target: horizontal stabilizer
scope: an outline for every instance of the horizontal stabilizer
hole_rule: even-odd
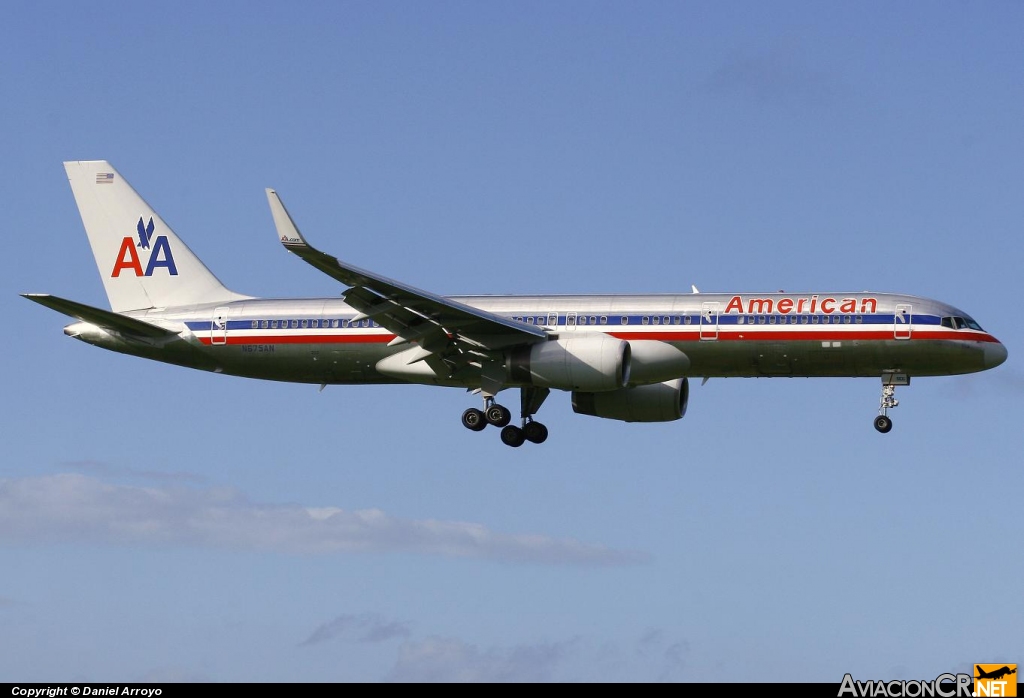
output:
[[[23,297],[75,319],[92,324],[105,329],[116,331],[123,334],[127,334],[150,338],[162,338],[176,336],[178,332],[167,329],[123,315],[54,296],[49,294],[21,294]]]

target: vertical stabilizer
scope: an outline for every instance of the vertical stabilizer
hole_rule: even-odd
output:
[[[63,163],[112,309],[116,312],[190,305],[198,303],[217,303],[246,298],[227,290],[118,172],[107,161],[72,161]]]

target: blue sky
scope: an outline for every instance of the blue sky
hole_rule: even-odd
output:
[[[1020,501],[1024,373],[1018,368],[1024,117],[1024,7],[1019,3],[262,3],[40,3],[8,7],[0,34],[3,224],[9,242],[0,277],[7,334],[1,407],[5,438],[0,494],[0,680],[630,680],[811,680],[927,678],[977,662],[1024,660]],[[401,386],[316,388],[216,376],[104,352],[63,337],[64,318],[16,296],[45,291],[102,307],[107,304],[61,164],[66,159],[109,159],[231,289],[262,296],[332,296],[342,289],[277,245],[262,188],[275,187],[312,243],[354,263],[439,293],[724,291],[894,291],[941,299],[966,310],[1008,346],[1009,361],[986,375],[913,380],[885,438],[872,430],[878,380],[733,379],[694,384],[686,419],[671,424],[631,425],[575,416],[565,395],[552,396],[540,415],[553,434],[543,447],[505,448],[491,431],[472,435],[457,420],[476,400],[460,391]]]

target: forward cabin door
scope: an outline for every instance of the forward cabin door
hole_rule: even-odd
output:
[[[894,338],[898,340],[903,339],[910,339],[912,331],[912,304],[897,304],[894,319]]]

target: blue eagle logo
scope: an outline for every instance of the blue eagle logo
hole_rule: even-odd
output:
[[[143,219],[144,218],[140,217],[137,228],[139,239],[138,247],[144,249],[150,249],[150,241],[155,228],[152,216],[149,221],[148,225],[144,226]]]

